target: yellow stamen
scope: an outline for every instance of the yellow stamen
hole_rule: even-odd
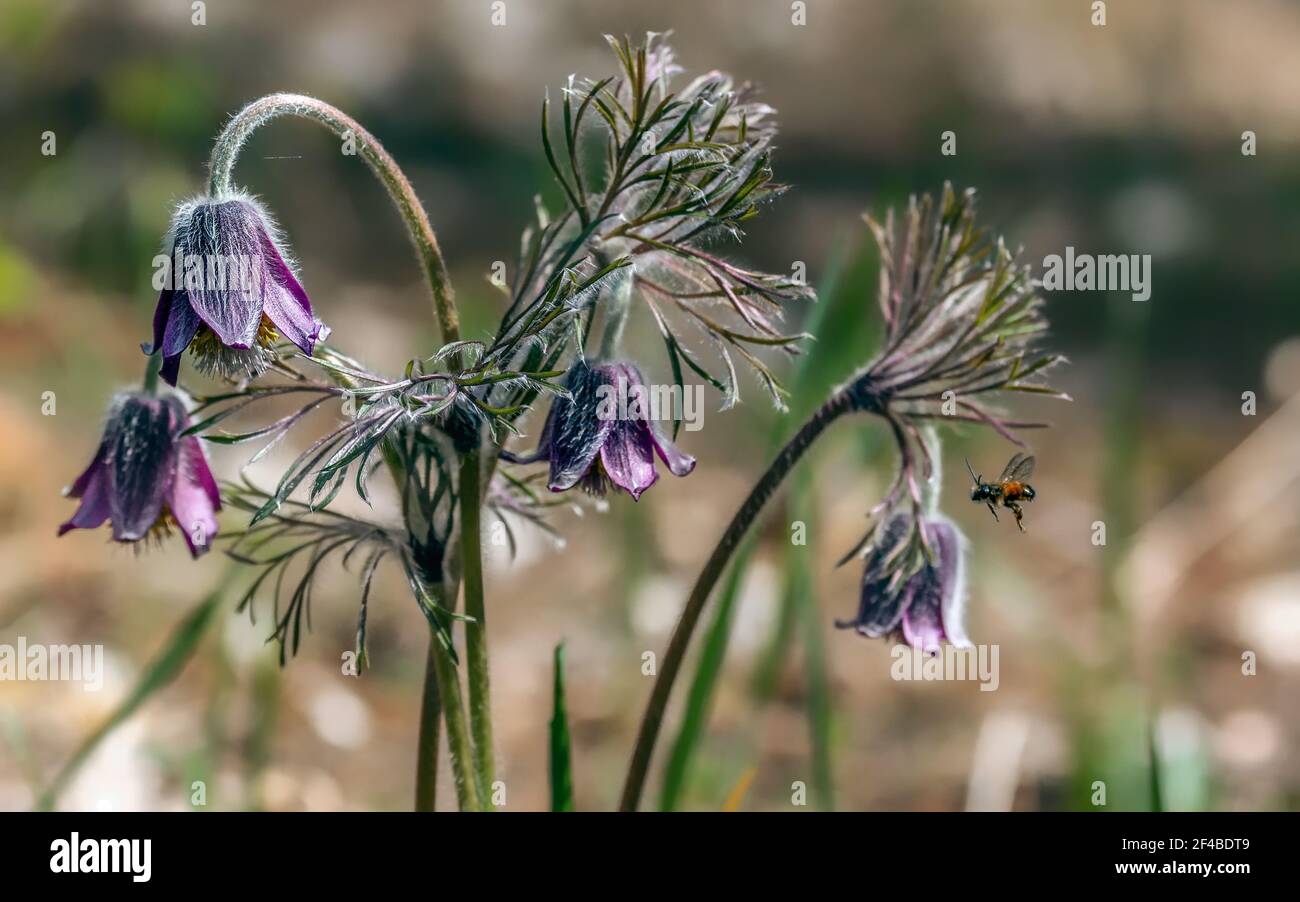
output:
[[[280,342],[280,334],[268,317],[263,314],[251,347],[247,349],[232,348],[224,344],[208,326],[201,325],[189,347],[196,367],[199,371],[228,378],[252,378],[261,374],[275,360],[274,347]]]
[[[190,351],[196,355],[216,355],[225,347],[217,336],[207,325],[203,324],[199,328],[190,346]],[[278,331],[270,319],[264,314],[261,319],[254,341],[255,346],[268,348],[273,347],[279,342],[280,336]]]

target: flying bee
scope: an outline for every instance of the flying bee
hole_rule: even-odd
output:
[[[1021,503],[1033,501],[1036,493],[1026,480],[1032,475],[1035,463],[1035,457],[1018,452],[1009,461],[995,483],[983,483],[982,476],[976,475],[967,459],[966,465],[974,481],[971,493],[971,501],[986,503],[995,520],[999,519],[995,507],[1000,500],[1003,506],[1013,511],[1020,531],[1025,532],[1022,522],[1023,514]]]

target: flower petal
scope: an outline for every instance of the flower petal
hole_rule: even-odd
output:
[[[147,354],[161,353],[164,359],[159,373],[161,378],[174,387],[178,377],[180,357],[192,340],[202,322],[194,312],[183,292],[178,295],[169,288],[162,290],[155,312],[153,327],[153,343],[149,346],[142,345],[142,350]]]
[[[691,473],[696,465],[696,458],[680,451],[670,439],[662,435],[654,424],[650,424],[651,434],[655,449],[661,458],[675,476],[683,477]]]
[[[261,212],[248,201],[237,199],[220,202],[207,200],[182,207],[173,226],[174,240],[172,255],[181,252],[182,271],[174,276],[184,288],[176,291],[177,297],[184,295],[195,312],[224,345],[245,350],[254,342],[263,314],[262,297],[268,280],[260,237],[265,231]]]
[[[151,345],[141,347],[145,354],[150,355],[157,352],[161,349],[170,314],[174,293],[169,286],[161,290],[153,318],[153,341]]]
[[[944,639],[957,646],[966,646],[970,644],[965,635],[959,609],[963,601],[960,597],[963,570],[961,536],[954,524],[944,518],[925,523],[935,557],[934,563],[925,565],[913,579],[917,584],[917,590],[903,617],[903,633],[909,644],[918,645],[926,652],[936,653]]]
[[[176,386],[179,373],[180,354],[169,357],[164,357],[159,372],[159,374],[163,381],[172,386]]]
[[[280,285],[273,284],[266,287],[263,297],[263,308],[266,315],[284,337],[310,356],[319,332],[321,324],[308,313],[304,312],[288,291]]]
[[[92,529],[101,525],[110,515],[110,508],[107,489],[107,476],[99,456],[74,484],[69,494],[81,498],[81,503],[72,518],[60,526],[58,532],[60,536],[73,529]]]
[[[100,444],[90,465],[82,472],[65,493],[68,497],[77,498],[82,498],[90,487],[92,482],[102,470],[107,448],[107,440],[102,438]]]
[[[966,633],[965,622],[966,595],[964,554],[966,540],[956,525],[945,518],[929,521],[928,527],[932,530],[934,548],[938,559],[938,578],[941,585],[942,602],[941,607],[943,629],[950,644],[959,647],[968,647],[972,644]]]
[[[867,556],[861,585],[858,612],[853,620],[836,620],[837,628],[854,628],[858,633],[871,638],[879,638],[890,634],[897,630],[917,588],[917,576],[900,584],[894,584],[891,568],[886,565],[887,554],[906,538],[910,523],[905,516],[899,515],[888,521],[875,541],[872,552]]]
[[[588,471],[614,427],[614,419],[599,416],[599,407],[602,401],[602,387],[610,384],[608,374],[599,368],[590,368],[585,361],[579,360],[570,369],[565,383],[571,397],[555,397],[548,418],[550,461],[549,489],[554,492],[564,491],[576,485]]]
[[[163,500],[171,485],[175,470],[175,416],[169,404],[156,398],[130,396],[120,406],[110,422],[107,457],[108,492],[114,539],[121,541],[135,541],[142,538],[161,516]]]
[[[212,541],[218,530],[216,511],[220,509],[219,491],[197,436],[188,436],[180,440],[177,458],[177,468],[167,500],[169,508],[184,536],[192,555],[196,558],[210,549]]]
[[[864,582],[861,592],[858,616],[854,621],[837,621],[836,626],[842,628],[853,627],[859,634],[872,638],[878,638],[889,635],[897,630],[918,586],[913,578],[891,592],[888,587],[888,581]]]
[[[267,278],[263,284],[263,310],[284,336],[296,345],[306,354],[311,355],[314,342],[319,339],[323,324],[313,316],[310,301],[305,291],[283,258],[270,235],[263,229],[260,239],[262,257]]]
[[[165,358],[178,358],[190,344],[203,322],[193,309],[183,292],[173,299],[159,347]]]
[[[941,648],[945,636],[942,619],[940,599],[931,582],[914,578],[912,582],[916,584],[911,601],[904,612],[902,620],[902,632],[907,643],[928,653],[937,653]]]
[[[611,482],[627,491],[635,500],[639,500],[640,495],[657,481],[658,477],[654,462],[654,442],[647,422],[639,420],[620,419],[615,421],[601,450],[601,460],[605,471]]]
[[[640,419],[647,423],[656,452],[675,476],[682,477],[692,472],[696,464],[695,459],[679,450],[672,441],[661,433],[657,425],[650,417],[650,392],[644,390],[640,395],[643,405],[639,411]],[[646,387],[646,382],[639,368],[630,361],[612,365],[612,369],[618,372],[626,379],[626,384],[619,387],[628,394],[628,407],[632,406],[637,387]]]

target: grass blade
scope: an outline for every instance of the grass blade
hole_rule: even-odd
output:
[[[815,577],[811,571],[807,549],[791,546],[786,555],[787,562],[785,591],[800,614],[804,652],[805,678],[807,689],[806,709],[812,758],[812,783],[814,796],[821,810],[829,811],[834,809],[833,776],[831,758],[832,707],[830,685],[823,638],[824,620],[815,599]],[[793,518],[812,524],[818,518],[811,468],[807,466],[793,474],[791,514]]]
[[[554,661],[553,716],[550,722],[550,750],[549,754],[550,772],[551,810],[557,812],[574,811],[571,757],[571,741],[566,704],[564,670],[564,646],[561,642],[554,650]]]
[[[733,564],[716,607],[714,619],[709,629],[691,686],[681,727],[672,747],[665,770],[659,805],[662,811],[673,811],[680,798],[689,772],[690,762],[707,726],[713,695],[722,667],[728,645],[744,567]],[[744,562],[748,556],[747,547],[736,564]]]
[[[170,684],[186,665],[197,648],[213,619],[224,593],[221,588],[214,591],[191,612],[175,629],[160,652],[149,665],[131,692],[106,720],[87,737],[60,770],[37,801],[37,810],[52,810],[59,795],[98,746],[111,732],[127,720],[153,695]]]

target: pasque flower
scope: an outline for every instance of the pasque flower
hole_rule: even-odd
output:
[[[550,462],[549,490],[560,493],[579,484],[592,494],[603,494],[611,483],[629,493],[636,500],[659,479],[654,459],[657,454],[675,476],[685,476],[694,469],[695,459],[676,448],[672,441],[660,434],[647,409],[649,393],[640,371],[632,363],[616,362],[593,365],[581,358],[570,369],[565,382],[570,396],[556,398],[549,412],[535,453],[524,457],[504,455],[515,463],[529,463],[544,459]]]
[[[60,527],[59,536],[73,529],[94,529],[109,520],[114,541],[133,543],[153,534],[165,534],[170,524],[177,524],[195,558],[209,549],[218,529],[216,513],[220,508],[219,491],[197,437],[180,435],[189,425],[189,417],[179,399],[126,392],[114,399],[101,443],[91,464],[65,493],[82,501],[74,516]]]
[[[198,370],[228,377],[256,377],[274,360],[274,345],[282,336],[310,355],[315,342],[328,336],[328,330],[313,314],[310,300],[295,275],[274,222],[258,201],[243,193],[217,197],[203,197],[182,204],[176,209],[166,243],[170,262],[154,316],[153,343],[145,352],[163,354],[162,379],[175,386],[180,356],[189,347]]]
[[[838,628],[853,628],[862,635],[873,638],[900,635],[910,645],[931,653],[938,652],[944,640],[958,647],[970,646],[963,624],[965,597],[963,554],[964,540],[955,524],[943,517],[931,517],[921,524],[932,549],[932,556],[910,577],[899,567],[904,558],[898,551],[908,542],[913,529],[909,514],[895,514],[879,533],[880,539],[867,553],[858,614],[853,620],[835,622]]]

